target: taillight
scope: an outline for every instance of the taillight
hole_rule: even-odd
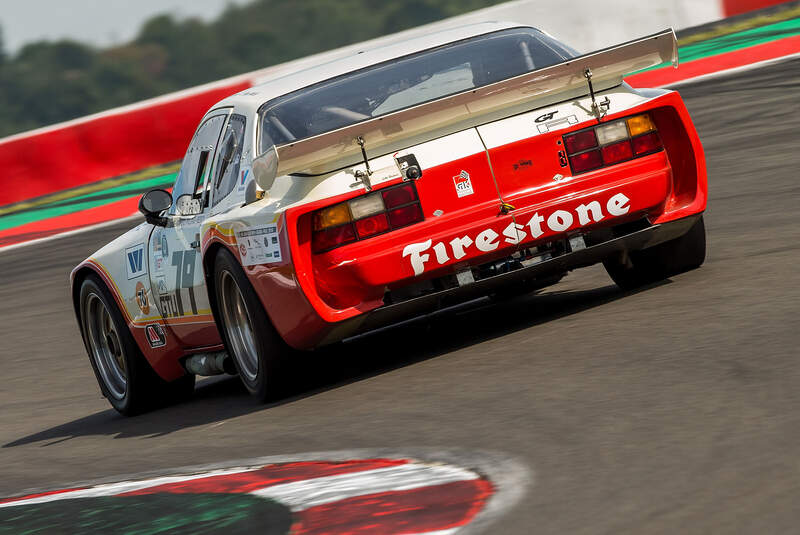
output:
[[[565,137],[565,143],[568,153],[574,154],[597,146],[597,138],[594,130],[588,129]]]
[[[388,213],[389,219],[393,228],[403,227],[420,221],[423,219],[421,208],[419,204],[413,204],[406,206],[397,208],[392,210]]]
[[[654,123],[647,113],[603,124],[566,135],[563,139],[571,168],[575,175],[656,152],[663,148]]]
[[[649,133],[633,139],[633,144],[634,150],[637,155],[641,155],[659,150],[662,146],[657,134],[653,132],[654,133]]]
[[[605,146],[601,150],[604,164],[609,165],[627,160],[633,157],[633,153],[630,140],[626,140]]]
[[[315,252],[331,249],[357,240],[352,224],[347,224],[336,227],[328,228],[314,232],[312,240],[312,247]]]
[[[575,174],[589,171],[603,166],[601,154],[599,150],[592,150],[569,157]]]
[[[389,230],[389,222],[385,212],[356,221],[355,223],[357,231],[358,237],[363,239]]]
[[[424,218],[415,187],[412,183],[406,183],[362,196],[328,207],[315,211],[312,216],[313,222],[312,249],[314,253],[325,252],[334,248],[374,236],[424,220]]]

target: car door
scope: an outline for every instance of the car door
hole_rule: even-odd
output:
[[[156,229],[151,236],[150,258],[152,285],[157,295],[157,305],[168,328],[185,347],[199,347],[219,343],[219,335],[211,313],[209,301],[202,270],[202,259],[200,254],[201,226],[208,214],[209,194],[214,161],[221,134],[231,110],[217,110],[208,114],[200,124],[190,144],[173,188],[173,204],[168,214],[166,227]]]

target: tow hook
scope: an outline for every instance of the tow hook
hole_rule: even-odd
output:
[[[516,210],[514,206],[508,203],[502,202],[500,208],[500,212],[505,215],[514,210]]]

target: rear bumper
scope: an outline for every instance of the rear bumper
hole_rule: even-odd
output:
[[[640,250],[677,238],[685,234],[703,214],[697,214],[692,216],[660,224],[656,224],[616,237],[604,240],[580,250],[572,251],[527,267],[523,267],[509,272],[483,278],[470,284],[433,292],[426,295],[406,300],[399,303],[383,306],[363,315],[345,321],[333,327],[320,345],[333,342],[415,316],[490,294],[500,288],[517,284],[534,279],[540,280],[578,268],[595,264],[617,253]],[[629,225],[620,225],[621,230]],[[610,235],[613,229],[607,229]],[[603,239],[596,235],[594,239]]]

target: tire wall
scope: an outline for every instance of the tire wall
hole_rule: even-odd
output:
[[[159,99],[46,128],[6,138],[0,141],[0,206],[20,201],[181,159],[199,121],[207,109],[226,96],[249,87],[250,82],[240,82],[198,91],[168,99]]]

